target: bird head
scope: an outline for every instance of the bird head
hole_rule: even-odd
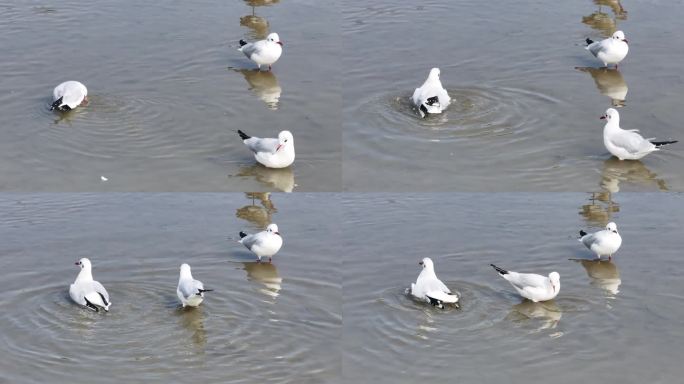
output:
[[[620,30],[613,33],[612,38],[613,39],[627,43],[629,43],[628,42],[623,31]]]
[[[270,33],[267,37],[267,41],[273,42],[283,46],[283,44],[280,39],[278,34],[276,33]]]
[[[271,224],[269,224],[266,229],[266,232],[271,233],[278,235],[280,235],[277,224],[273,223]]]
[[[288,145],[293,145],[293,136],[291,132],[286,130],[285,131],[281,131],[278,136],[278,140],[279,144],[276,148],[276,152],[277,152],[283,148]]]
[[[607,230],[617,234],[618,232],[616,223],[612,222],[611,222],[607,224],[606,229]]]

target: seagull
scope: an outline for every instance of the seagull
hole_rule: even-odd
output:
[[[87,88],[81,83],[77,81],[65,81],[53,89],[53,101],[50,110],[68,111],[74,109],[80,105],[87,105],[88,102],[87,97]]]
[[[535,302],[551,300],[556,297],[560,289],[560,275],[556,272],[551,272],[548,277],[536,274],[514,272],[505,270],[494,265],[490,264],[500,275],[512,285],[521,296]]]
[[[448,303],[457,304],[459,297],[451,292],[448,287],[436,276],[433,263],[431,259],[426,257],[419,262],[423,269],[417,278],[416,283],[412,283],[410,292],[413,296],[441,309],[444,308],[443,303]]]
[[[74,264],[79,265],[81,269],[74,283],[70,285],[69,294],[72,300],[78,304],[99,312],[99,308],[103,308],[107,313],[111,304],[107,291],[99,282],[93,280],[92,274],[91,261],[87,258],[83,258]]]
[[[423,85],[415,90],[411,99],[413,104],[418,108],[421,117],[425,117],[428,113],[433,114],[440,114],[450,103],[450,98],[447,92],[442,86],[440,79],[440,68],[432,68],[426,80]]]
[[[646,139],[636,132],[639,130],[624,130],[620,128],[620,119],[618,111],[610,107],[601,118],[606,120],[603,133],[604,144],[608,151],[620,160],[637,160],[642,158],[652,152],[659,150],[662,146],[675,143],[679,141],[651,141],[655,138]]]
[[[201,281],[193,279],[190,266],[184,263],[180,268],[180,276],[177,289],[177,295],[184,307],[188,306],[195,307],[199,306],[204,299],[204,292],[214,291],[211,289],[204,289],[203,283]]]
[[[239,234],[240,238],[239,243],[243,244],[248,249],[255,254],[258,258],[257,262],[261,262],[262,257],[269,257],[269,264],[272,260],[272,258],[280,249],[283,242],[282,238],[275,223],[272,223],[267,226],[266,230],[255,234],[247,234],[241,231]]]
[[[606,67],[610,64],[615,64],[616,68],[621,61],[626,57],[629,49],[628,42],[625,38],[625,35],[623,31],[617,31],[612,34],[612,37],[596,42],[588,38],[586,40],[587,45],[585,49],[589,51],[597,58],[604,63]]]
[[[600,261],[601,256],[608,256],[608,260],[612,260],[612,255],[617,252],[621,245],[622,240],[620,234],[618,233],[617,226],[613,221],[607,224],[606,229],[589,234],[583,230],[580,230],[580,237],[578,240],[584,244],[589,249],[597,255]]]
[[[282,53],[282,48],[283,44],[280,39],[277,33],[270,33],[265,40],[260,40],[253,43],[248,43],[243,40],[239,40],[240,47],[238,50],[245,54],[245,56],[256,63],[261,70],[261,65],[268,65],[270,71],[273,64],[278,60]]]
[[[256,161],[269,168],[284,168],[289,166],[294,162],[295,156],[295,152],[293,136],[291,132],[286,130],[279,133],[277,138],[262,138],[250,136],[238,129],[238,133],[242,139],[244,144],[253,152]]]

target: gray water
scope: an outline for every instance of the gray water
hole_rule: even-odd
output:
[[[134,382],[161,383],[194,381],[210,383],[282,382],[313,383],[332,382],[340,377],[341,363],[340,197],[332,194],[257,196],[253,206],[252,196],[227,194],[0,194],[0,266],[3,271],[3,294],[0,298],[0,382],[15,383]],[[92,261],[94,278],[107,287],[113,303],[109,313],[95,313],[71,303],[67,290],[80,270],[73,263],[84,256]],[[253,255],[236,241],[239,231],[256,232],[272,220],[278,224],[285,244],[270,264],[257,264]],[[204,303],[196,309],[181,309],[176,295],[179,267],[184,262],[191,264],[193,276],[215,291],[207,293]],[[316,213],[326,209],[326,218]]]
[[[432,1],[410,2],[353,0],[345,2],[342,33],[347,53],[343,57],[345,85],[343,91],[344,163],[344,189],[351,191],[589,191],[598,186],[610,155],[603,145],[601,116],[608,107],[620,105],[622,128],[639,129],[647,137],[682,139],[684,80],[680,65],[684,58],[684,42],[679,37],[684,8],[681,1],[622,1],[598,1],[547,2],[531,0],[511,1]],[[423,83],[431,67],[441,67],[441,81],[453,99],[445,113],[420,120],[407,101],[414,89]],[[585,38],[601,39],[619,27],[625,31],[631,48],[619,71],[591,72],[585,68],[602,66],[583,47]],[[644,158],[641,163],[645,172],[658,176],[670,190],[684,189],[684,156],[680,144]],[[641,185],[632,190],[645,190]]]
[[[341,136],[340,127],[339,12],[333,3],[313,1],[148,2],[95,0],[46,3],[42,1],[16,1],[0,4],[0,36],[2,85],[0,93],[0,189],[17,191],[336,191],[341,189]],[[295,137],[297,160],[287,175],[261,167],[254,169],[255,160],[237,136],[237,128],[259,137],[276,137],[279,130],[290,129]],[[237,50],[239,39],[261,40],[268,31],[278,32],[285,45],[283,54],[270,73],[256,73],[256,66]],[[49,112],[53,87],[66,80],[79,80],[88,86],[90,105],[67,113]]]
[[[672,383],[682,381],[681,351],[684,338],[684,286],[678,266],[683,244],[681,233],[684,202],[682,194],[621,194],[612,196],[612,212],[601,220],[584,212],[587,205],[596,204],[591,194],[574,193],[532,194],[346,194],[344,198],[343,342],[343,374],[347,382],[400,383],[509,383],[532,382],[574,383],[583,381],[601,383]],[[438,276],[453,290],[461,295],[461,308],[438,309],[411,299],[404,293],[420,272],[419,260],[431,256]],[[492,263],[511,270],[546,274],[556,270],[561,276],[561,291],[554,300],[537,304],[524,300],[488,265]],[[617,221],[624,243],[612,261],[572,261],[568,259],[593,259],[593,255],[576,240],[578,229],[598,230],[609,220]]]

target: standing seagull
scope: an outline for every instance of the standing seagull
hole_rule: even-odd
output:
[[[623,31],[616,31],[611,37],[597,42],[595,42],[588,38],[586,40],[587,45],[585,49],[589,51],[597,58],[604,63],[605,68],[610,64],[615,64],[616,69],[621,61],[626,57],[629,49],[628,42],[626,39]]]
[[[426,257],[419,262],[423,269],[419,275],[415,283],[411,283],[411,294],[415,297],[441,309],[444,308],[443,303],[451,303],[457,305],[458,300],[458,296],[452,293],[449,289],[436,275],[433,263],[431,259]]]
[[[87,97],[87,88],[81,83],[77,81],[65,81],[53,89],[53,101],[50,110],[68,111],[74,109],[82,104],[86,106],[88,102]]]
[[[187,264],[182,264],[180,268],[180,276],[177,289],[177,295],[184,307],[188,306],[195,307],[199,306],[204,299],[204,292],[214,291],[211,289],[204,289],[203,283],[201,281],[193,279],[190,266]]]
[[[613,221],[607,224],[606,229],[590,234],[580,229],[580,237],[578,240],[584,244],[589,249],[596,254],[600,261],[601,256],[608,256],[608,260],[612,260],[612,255],[616,253],[620,247],[622,240],[620,234],[618,233],[617,226]]]
[[[651,141],[655,138],[646,139],[637,133],[639,130],[624,130],[620,128],[620,117],[617,109],[609,108],[601,118],[606,120],[603,133],[604,145],[609,152],[620,160],[637,160],[642,158],[652,152],[659,150],[662,146],[675,143],[679,141]]]
[[[415,90],[411,100],[418,109],[421,117],[425,117],[427,113],[434,114],[440,114],[450,103],[450,98],[447,92],[442,86],[440,79],[440,68],[432,68],[426,80],[423,85]]]
[[[266,40],[260,40],[253,43],[248,43],[243,40],[239,40],[240,47],[238,50],[245,54],[245,56],[256,63],[260,69],[262,65],[268,65],[270,71],[273,64],[278,60],[282,53],[282,48],[283,44],[280,39],[277,33],[272,33],[267,36]]]
[[[254,154],[255,159],[263,165],[269,168],[284,168],[289,166],[294,162],[295,156],[295,152],[293,136],[291,132],[286,130],[279,133],[278,138],[262,138],[249,136],[240,130],[237,131],[244,143]]]
[[[108,312],[111,303],[107,291],[99,282],[93,280],[91,264],[89,258],[83,258],[74,264],[81,266],[81,270],[73,284],[70,285],[69,294],[72,300],[78,304],[89,308],[98,313],[100,307]]]
[[[536,274],[514,272],[505,270],[494,265],[490,264],[500,275],[512,285],[521,296],[535,302],[551,300],[556,297],[560,289],[560,275],[556,272],[551,272],[548,277]]]
[[[247,234],[241,231],[239,234],[241,239],[238,241],[258,257],[258,262],[261,262],[262,257],[269,257],[269,264],[272,260],[272,258],[280,249],[283,242],[282,238],[278,230],[278,226],[274,223],[267,225],[266,230],[255,234]]]

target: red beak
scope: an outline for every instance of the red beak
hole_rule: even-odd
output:
[[[276,43],[280,45],[283,46],[283,42],[282,41],[279,41]]]
[[[606,116],[605,115],[603,116],[601,116],[600,119],[603,119],[601,120],[606,119]]]
[[[283,146],[284,145],[280,144],[276,147],[276,152],[278,152]]]
[[[624,42],[627,43],[628,43],[628,40],[627,39],[623,39]]]
[[[423,265],[423,262],[421,261],[420,260],[419,265]]]
[[[80,263],[78,262],[73,263],[76,265],[80,265]]]
[[[280,235],[280,233],[279,232],[275,232],[275,234]]]

